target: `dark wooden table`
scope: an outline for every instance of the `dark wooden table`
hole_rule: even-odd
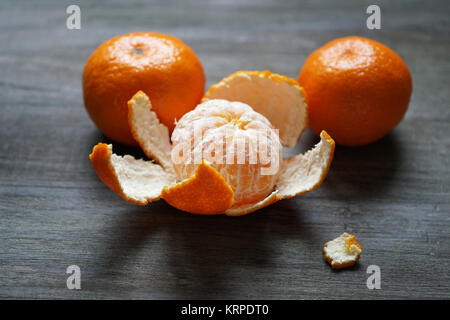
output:
[[[150,4],[114,1],[98,5],[81,1],[82,30],[67,30],[66,9],[73,1],[1,1],[0,9],[0,298],[136,298],[165,299],[208,298],[329,299],[434,298],[450,298],[450,125],[449,5],[447,1],[419,2],[378,2],[382,10],[382,30],[366,29],[366,7],[374,1],[309,1],[303,4],[291,1],[163,1]],[[139,30],[152,30],[171,34],[181,38],[197,52],[205,69],[208,87],[233,71],[244,69],[267,69],[295,78],[308,54],[331,39],[347,35],[363,35],[380,41],[397,51],[405,60],[413,75],[414,91],[406,117],[393,132],[378,142],[362,148],[337,147],[329,176],[319,189],[302,197],[283,201],[256,213],[241,218],[195,216],[177,211],[162,201],[143,208],[126,203],[101,183],[89,162],[88,155],[96,142],[109,141],[94,126],[82,105],[81,74],[86,59],[101,42],[115,35]],[[321,245],[345,231],[356,234],[364,249],[360,264],[336,273],[322,260]],[[68,290],[66,269],[70,264],[81,267],[81,290]],[[378,265],[381,270],[381,290],[369,290],[366,285],[368,265]],[[308,131],[295,150],[306,150],[318,140]],[[116,151],[142,157],[141,151],[114,144]]]

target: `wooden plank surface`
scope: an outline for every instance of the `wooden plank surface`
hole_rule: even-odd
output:
[[[156,2],[110,1],[98,6],[93,2],[78,2],[82,12],[82,30],[67,30],[65,9],[72,1],[1,1],[0,6],[0,184],[0,298],[149,298],[153,299],[224,298],[312,299],[329,298],[371,299],[394,298],[450,298],[450,174],[449,165],[450,133],[449,84],[450,80],[449,7],[447,1],[395,1],[377,2],[382,8],[382,30],[370,31],[365,26],[367,2],[354,0],[341,3],[330,1],[160,1]],[[123,201],[100,182],[90,164],[88,154],[97,142],[108,141],[93,125],[83,107],[81,85],[82,68],[90,53],[103,41],[115,35],[140,30],[160,31],[180,37],[197,52],[205,69],[208,86],[239,69],[267,69],[295,78],[308,54],[329,40],[351,34],[362,35],[381,41],[395,50],[404,58],[413,75],[414,90],[409,109],[402,123],[390,134],[379,142],[360,148],[338,147],[328,178],[318,190],[298,198],[282,201],[255,214],[239,218],[194,216],[177,211],[162,201],[146,207],[134,206]],[[335,272],[322,260],[321,245],[345,231],[356,234],[364,249],[360,264],[348,270]],[[66,289],[66,267],[73,264],[81,267],[82,290]],[[382,281],[380,291],[366,288],[367,266],[380,265]],[[308,131],[295,150],[306,150],[318,140]],[[141,156],[141,151],[115,144],[115,151]]]

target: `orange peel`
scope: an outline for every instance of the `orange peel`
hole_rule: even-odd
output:
[[[284,146],[291,147],[295,146],[303,132],[307,127],[308,120],[305,93],[296,80],[266,70],[264,71],[240,71],[233,73],[211,87],[203,97],[202,102],[213,99],[220,99],[243,102],[249,105],[257,112],[261,114],[271,121],[275,128],[279,129],[280,140]]]
[[[325,179],[330,167],[333,156],[334,156],[335,144],[334,140],[323,130],[320,135],[321,140],[315,147],[304,154],[300,154],[290,158],[284,159],[276,187],[279,192],[279,196],[283,199],[295,197],[313,190],[319,186]]]
[[[281,199],[279,195],[278,196],[278,191],[273,191],[271,194],[262,200],[258,202],[254,203],[241,205],[237,206],[234,206],[230,208],[225,211],[225,214],[229,216],[240,216],[248,214],[263,208],[272,204],[280,200]]]
[[[357,241],[355,236],[347,233],[340,234],[340,236],[333,240],[329,241],[323,245],[323,250],[324,259],[330,264],[333,269],[340,269],[352,266],[356,264],[359,260],[362,252],[362,247]]]
[[[183,211],[200,214],[210,215],[222,213],[231,207],[233,203],[233,189],[228,185],[223,177],[215,168],[203,161],[197,167],[193,176],[169,187],[164,187],[161,196],[165,201],[174,207]]]
[[[100,143],[94,148],[90,158],[95,170],[102,181],[111,189],[129,202],[143,205],[161,198],[177,209],[196,214],[208,215],[223,214],[234,216],[245,215],[270,205],[280,200],[294,197],[313,190],[321,184],[327,175],[334,154],[335,144],[333,139],[323,130],[320,136],[321,140],[311,151],[286,159],[280,159],[280,164],[273,189],[265,197],[242,202],[235,202],[235,191],[215,164],[205,158],[197,165],[190,176],[177,179],[172,161],[171,154],[173,146],[170,141],[168,128],[163,125],[152,110],[151,101],[143,92],[139,91],[128,101],[128,122],[134,138],[140,145],[147,157],[153,159],[158,163],[142,160],[137,160],[130,156],[121,157],[112,153],[112,146]],[[266,71],[240,71],[229,76],[209,89],[202,100],[212,107],[234,100],[248,104],[258,113],[262,114],[273,127],[279,130],[279,139],[284,146],[294,146],[307,125],[307,110],[304,92],[295,80]],[[227,119],[241,125],[241,120]],[[247,89],[251,91],[250,98],[245,96]],[[219,95],[222,101],[217,100]]]
[[[112,152],[112,145],[108,144],[100,143],[94,147],[92,152],[89,157],[94,168],[100,179],[111,189],[127,201],[136,204],[143,205],[160,199],[161,192],[164,186],[175,182],[175,177],[160,166],[149,161],[145,161],[141,159],[136,159],[130,155],[118,156]]]
[[[144,92],[138,91],[128,102],[128,121],[130,129],[134,139],[136,140],[146,156],[154,160],[160,164],[167,170],[173,170],[172,163],[170,158],[171,146],[168,128],[165,125],[161,124],[155,112],[152,111],[152,105],[150,100]]]

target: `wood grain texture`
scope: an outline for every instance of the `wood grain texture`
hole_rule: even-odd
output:
[[[347,1],[343,4],[332,1],[180,1],[136,2],[107,1],[104,5],[81,1],[82,30],[66,30],[66,8],[72,1],[2,2],[0,6],[0,173],[0,298],[110,298],[159,299],[220,298],[315,299],[450,298],[450,171],[449,166],[450,134],[449,59],[450,12],[447,1],[395,1],[378,2],[382,9],[382,30],[367,31],[365,8],[374,1]],[[138,30],[151,30],[177,35],[195,50],[203,63],[209,86],[234,71],[241,69],[266,69],[295,78],[308,54],[331,39],[352,34],[367,36],[387,44],[403,57],[413,74],[414,90],[408,113],[401,124],[388,136],[376,143],[362,148],[346,148],[338,146],[329,176],[319,189],[299,198],[282,201],[251,215],[239,218],[194,216],[177,211],[161,201],[143,208],[126,203],[102,184],[91,167],[87,154],[98,141],[110,142],[93,125],[83,107],[81,84],[82,68],[90,53],[103,41],[115,35]],[[364,250],[359,264],[351,269],[335,272],[322,259],[321,245],[345,231],[356,235]],[[66,267],[72,264],[80,265],[82,275],[82,290],[74,291],[66,289]],[[380,266],[382,274],[382,290],[368,290],[366,268],[372,264]],[[319,140],[308,131],[293,152],[306,150]],[[113,144],[116,152],[144,157],[139,150]]]

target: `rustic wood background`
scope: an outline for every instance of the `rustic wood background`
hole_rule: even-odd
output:
[[[179,299],[202,298],[334,299],[429,298],[450,298],[450,174],[449,165],[450,135],[449,89],[450,15],[448,1],[305,1],[159,1],[154,3],[127,1],[89,2],[67,1],[2,1],[0,7],[0,298],[122,298]],[[337,147],[329,176],[319,189],[299,198],[282,201],[257,213],[240,218],[195,216],[177,211],[162,201],[143,208],[126,203],[99,181],[87,157],[96,142],[108,141],[94,126],[82,105],[81,74],[86,59],[99,44],[114,35],[141,30],[159,31],[180,37],[198,53],[205,69],[208,86],[239,69],[267,69],[295,78],[308,54],[331,39],[348,35],[363,35],[380,41],[397,51],[405,60],[413,75],[414,91],[408,112],[399,126],[381,141],[362,148]],[[335,272],[322,260],[321,245],[345,231],[356,234],[364,250],[360,263],[351,269]],[[374,2],[382,8],[382,30],[366,29],[366,7]],[[79,3],[82,13],[82,30],[67,30],[66,25],[66,6]],[[81,290],[67,290],[65,269],[73,263],[81,267]],[[381,266],[381,290],[367,290],[367,266]],[[305,150],[317,142],[317,138],[308,131],[295,150]],[[114,144],[116,151],[142,157],[141,151]]]

